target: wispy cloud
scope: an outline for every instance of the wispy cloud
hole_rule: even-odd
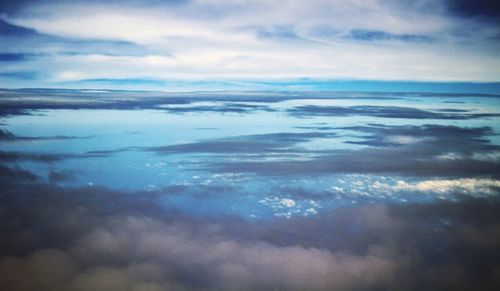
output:
[[[153,1],[107,2],[68,2],[59,1],[23,2],[4,6],[1,18],[1,51],[10,51],[21,44],[32,44],[29,53],[50,52],[48,56],[36,61],[27,61],[14,68],[2,68],[2,73],[31,69],[39,72],[41,77],[31,83],[43,85],[75,86],[75,82],[82,81],[81,86],[90,85],[84,80],[114,79],[193,80],[278,80],[298,78],[391,80],[476,81],[496,81],[500,80],[499,61],[497,54],[499,29],[488,20],[495,19],[494,13],[479,5],[467,13],[461,1],[421,1],[417,4],[403,4],[393,1],[356,1],[316,0],[305,5],[302,1],[290,0],[277,2],[261,1],[213,1],[198,0],[162,2]],[[137,82],[136,88],[166,87],[162,85]],[[110,83],[109,87],[124,87],[132,84]],[[135,47],[136,55],[130,55],[130,47]],[[95,43],[80,47],[82,42]],[[117,44],[121,42],[128,43],[129,47]]]

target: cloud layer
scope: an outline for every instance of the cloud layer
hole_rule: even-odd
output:
[[[497,199],[464,199],[458,202],[445,202],[433,204],[379,205],[353,207],[329,212],[310,218],[278,219],[267,221],[250,222],[231,217],[208,218],[187,216],[173,209],[163,209],[157,202],[157,198],[170,193],[123,193],[96,187],[66,188],[36,183],[26,177],[11,171],[2,176],[1,206],[0,210],[2,238],[0,242],[0,286],[9,290],[203,290],[209,288],[228,290],[282,289],[287,290],[332,290],[368,290],[375,289],[398,290],[444,289],[469,290],[480,284],[487,290],[493,290],[499,284],[497,275],[500,266],[494,258],[498,252],[500,219]]]
[[[1,45],[0,49],[1,75],[9,87],[19,87],[21,81],[40,86],[87,87],[107,87],[163,89],[175,86],[175,82],[181,81],[180,87],[186,89],[203,86],[199,81],[235,81],[239,82],[314,79],[415,80],[424,81],[498,81],[500,77],[499,67],[497,13],[487,4],[469,5],[462,1],[420,1],[416,4],[389,0],[361,1],[316,0],[306,4],[296,0],[274,2],[264,1],[134,1],[118,2],[114,1],[68,2],[55,0],[8,2],[0,7]],[[255,89],[263,85],[250,82],[245,85]]]

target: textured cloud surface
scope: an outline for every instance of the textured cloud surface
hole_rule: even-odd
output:
[[[31,182],[12,172],[2,176],[1,232],[0,286],[7,290],[174,290],[215,288],[231,290],[280,289],[292,290],[317,289],[369,290],[374,289],[401,290],[446,289],[468,290],[479,284],[487,290],[494,290],[498,283],[499,264],[495,257],[500,242],[498,236],[499,220],[497,199],[485,200],[469,200],[432,204],[392,206],[361,206],[329,212],[312,218],[282,219],[253,223],[231,217],[212,219],[191,218],[172,209],[168,211],[159,208],[156,198],[169,193],[121,193],[94,187],[66,189]]]

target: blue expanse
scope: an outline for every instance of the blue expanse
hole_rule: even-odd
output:
[[[65,291],[340,290],[345,291],[500,290],[500,30],[500,4],[490,0],[128,0],[0,0],[0,291]]]

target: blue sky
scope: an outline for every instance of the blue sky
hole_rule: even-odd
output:
[[[208,0],[174,1],[3,1],[0,5],[0,88],[42,87],[131,89],[173,91],[208,90],[353,90],[360,89],[409,90],[413,87],[441,91],[461,91],[498,92],[500,77],[500,14],[498,6],[491,1],[440,0],[406,1],[384,0],[360,1],[319,0],[249,1]],[[454,88],[455,82],[462,84]]]

